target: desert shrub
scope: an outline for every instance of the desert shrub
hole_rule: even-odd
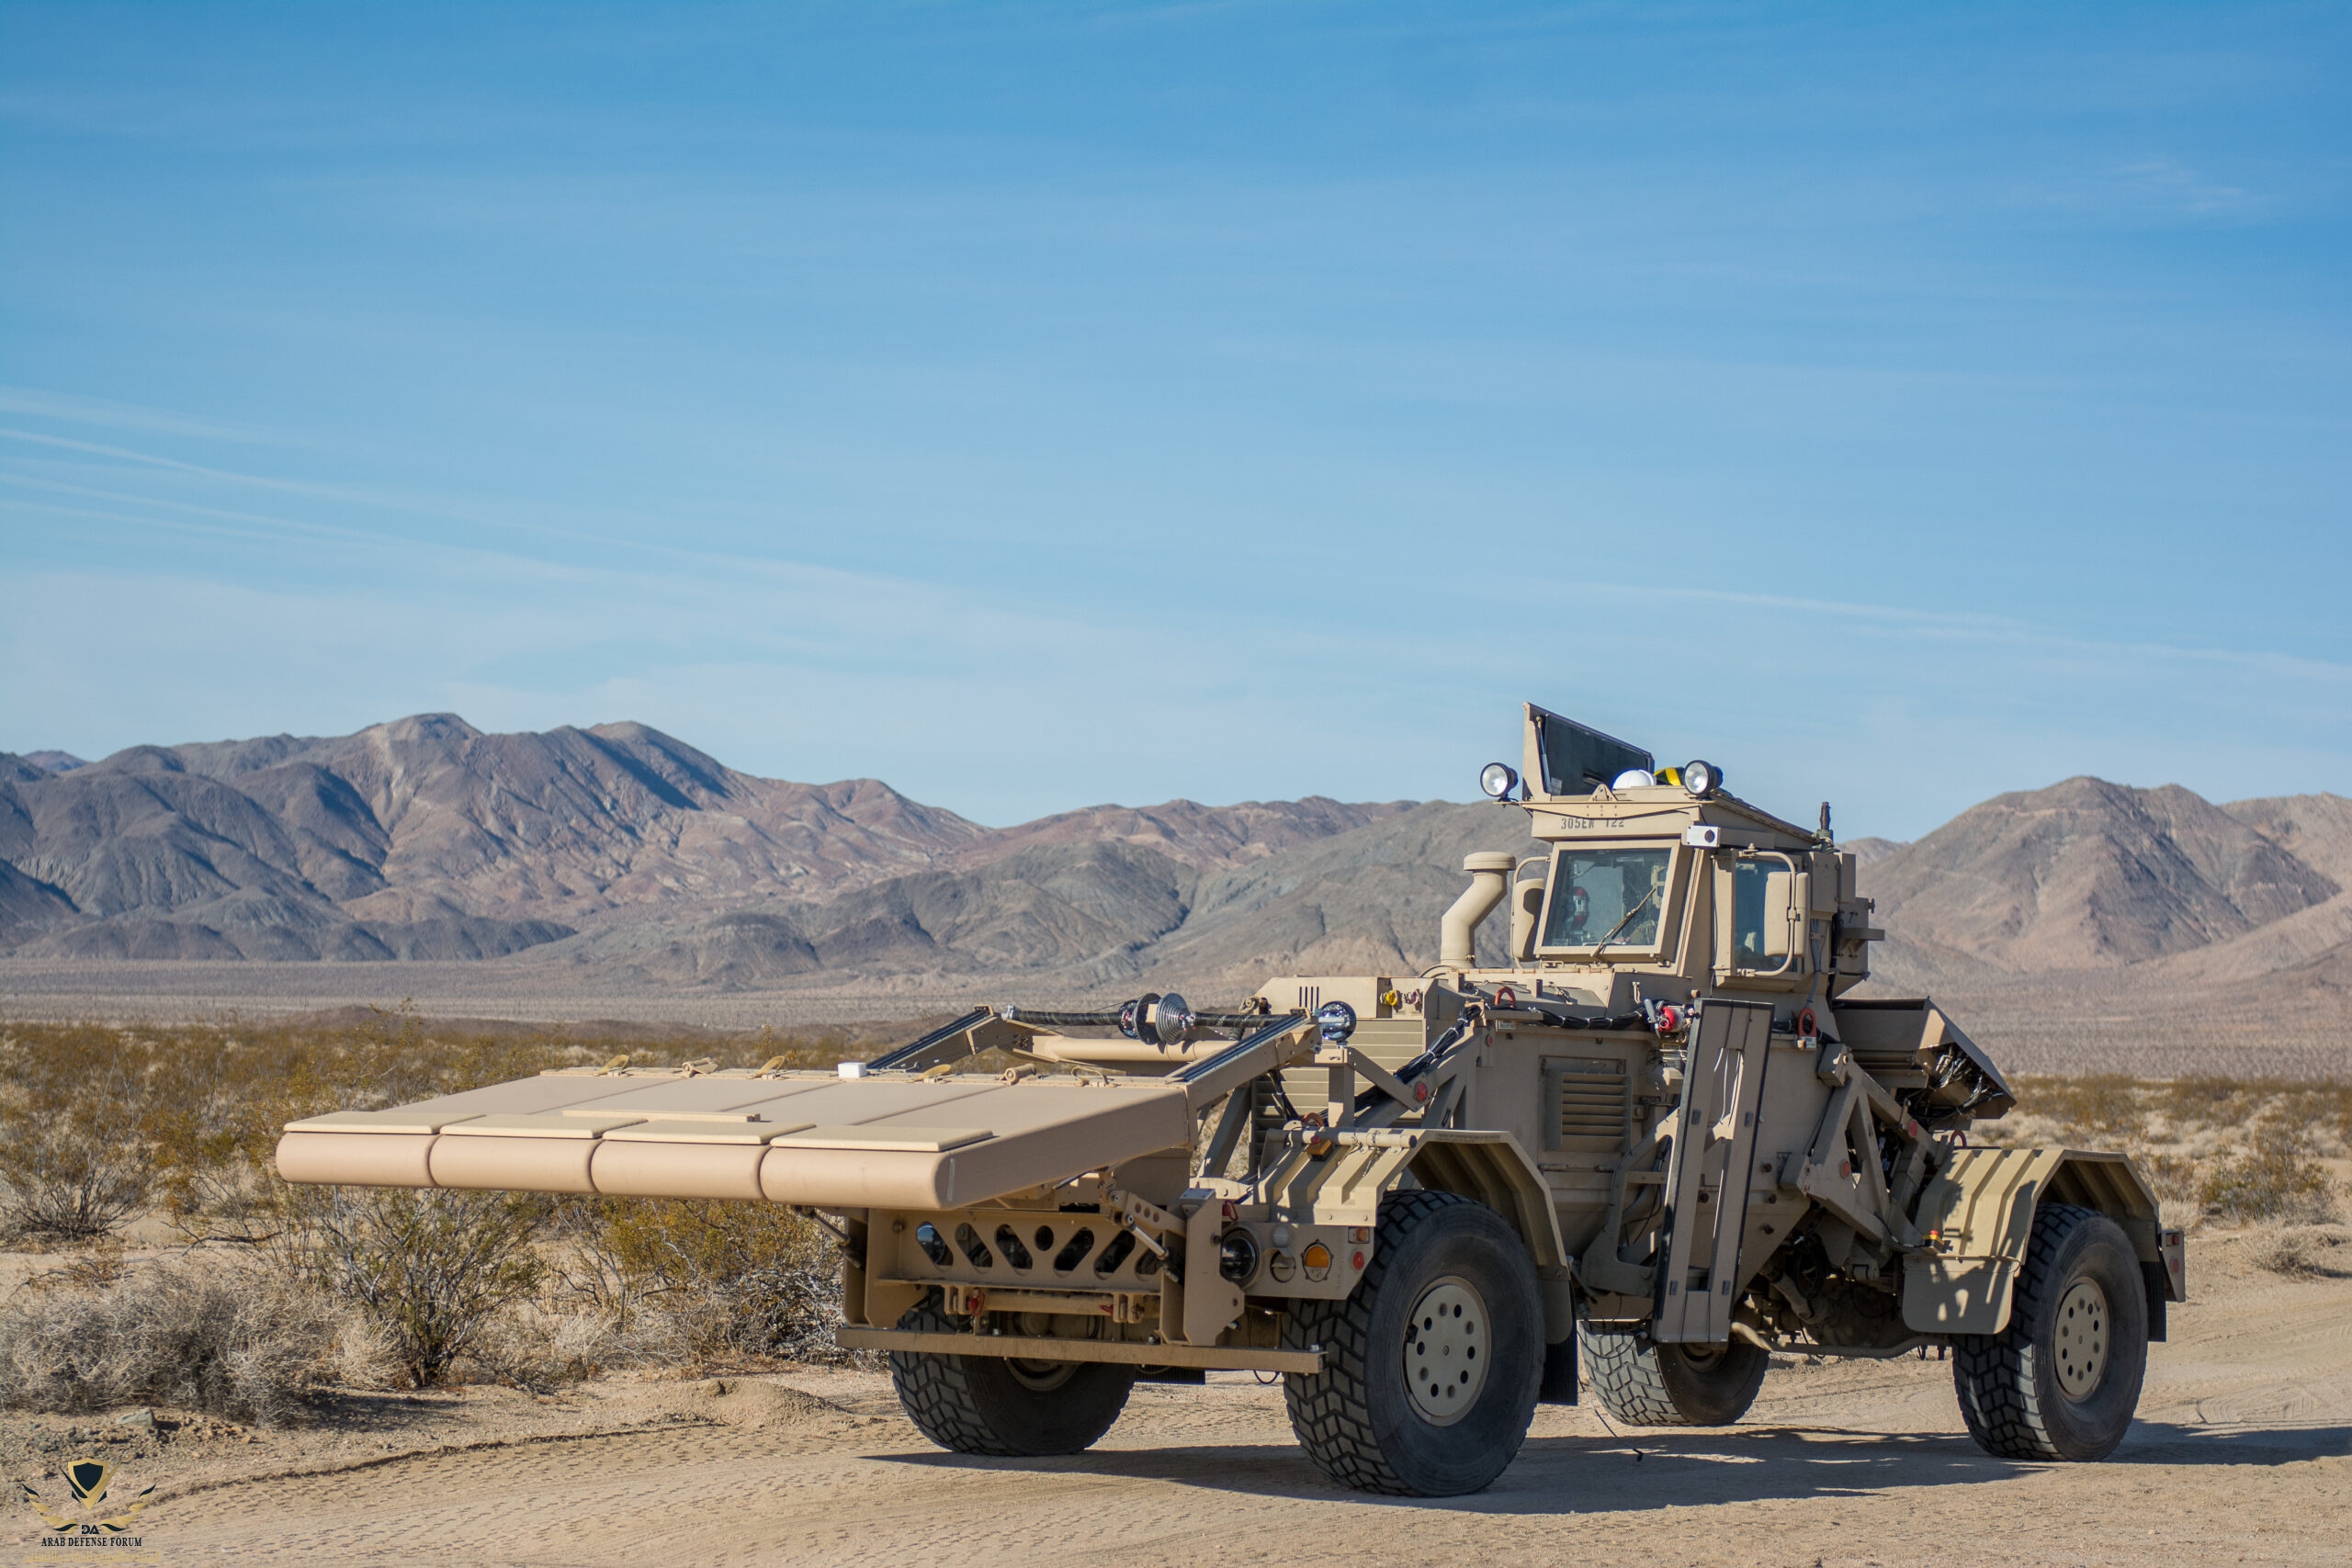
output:
[[[547,1201],[535,1195],[390,1188],[312,1189],[288,1202],[291,1221],[276,1252],[288,1275],[313,1283],[324,1295],[356,1308],[386,1337],[385,1354],[412,1387],[431,1387],[445,1380],[455,1362],[484,1344],[502,1311],[530,1297],[543,1279],[543,1263],[531,1247],[548,1210]]]
[[[2018,1084],[2021,1111],[2054,1122],[2069,1141],[2116,1143],[2140,1141],[2146,1136],[2148,1114],[2141,1082],[2121,1075],[2094,1075],[2073,1077],[2041,1076],[2021,1078]]]
[[[2340,1151],[2352,1149],[2352,1083],[2324,1080],[2236,1079],[2195,1074],[2154,1087],[2160,1090],[2158,1104],[2167,1117],[2182,1126],[2225,1130],[2242,1129],[2257,1120],[2279,1122],[2306,1133],[2321,1145],[2332,1144]]]
[[[603,1307],[623,1324],[651,1311],[670,1317],[691,1355],[703,1361],[748,1355],[824,1361],[842,1359],[830,1337],[840,1305],[840,1257],[831,1231],[788,1208],[771,1204],[677,1200],[598,1199],[571,1204],[563,1227],[573,1258],[565,1280],[572,1294]]]
[[[28,1054],[12,1033],[0,1040],[0,1237],[78,1241],[107,1235],[146,1206],[153,1185],[153,1167],[139,1114],[144,1078],[109,1055],[82,1052],[61,1053],[46,1073],[23,1071]]]
[[[40,1239],[83,1241],[107,1236],[146,1207],[153,1186],[153,1164],[142,1144],[96,1131],[77,1120],[45,1123],[28,1118],[0,1129],[0,1241]]]
[[[503,1314],[472,1350],[471,1359],[493,1377],[537,1389],[594,1378],[616,1368],[653,1364],[680,1364],[695,1359],[688,1332],[690,1324],[679,1315],[659,1310],[640,1311],[625,1319],[594,1310],[571,1310],[556,1303],[536,1310],[516,1310]]]
[[[2235,1223],[2271,1220],[2318,1223],[2336,1217],[2335,1182],[2315,1155],[2312,1140],[2304,1129],[2272,1122],[2251,1129],[2248,1145],[2208,1165],[2200,1180],[2197,1198],[2210,1214]]]
[[[2163,1151],[2132,1150],[2135,1167],[2148,1181],[2159,1199],[2167,1202],[2184,1201],[2195,1199],[2199,1193],[2204,1178],[2201,1166],[2189,1156]]]
[[[2352,1270],[2352,1236],[2335,1231],[2314,1228],[2283,1227],[2256,1241],[2249,1257],[2257,1267],[2290,1279],[2342,1278]]]
[[[153,1263],[130,1272],[109,1290],[57,1286],[19,1291],[0,1312],[0,1403],[17,1408],[76,1413],[139,1402],[174,1404],[241,1420],[280,1422],[297,1408],[309,1386],[329,1373],[335,1360],[337,1324],[323,1302],[271,1270],[216,1259]]]

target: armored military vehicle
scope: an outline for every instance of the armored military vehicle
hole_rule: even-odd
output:
[[[1645,751],[1531,705],[1521,764],[1485,770],[1501,841],[1541,841],[1545,853],[1470,855],[1468,889],[1442,919],[1439,963],[1419,974],[1285,976],[1222,1012],[1159,994],[1090,1012],[981,1006],[894,1052],[837,1071],[569,1068],[390,1111],[344,1111],[289,1124],[277,1156],[288,1180],[734,1199],[802,1206],[838,1232],[844,1255],[841,1344],[887,1353],[905,1409],[927,1438],[956,1452],[1015,1456],[1080,1451],[1109,1429],[1138,1377],[1199,1378],[1212,1369],[1281,1373],[1298,1440],[1332,1480],[1371,1492],[1450,1495],[1483,1488],[1513,1459],[1539,1401],[1576,1402],[1583,1386],[1625,1423],[1713,1425],[1736,1421],[1756,1396],[1771,1352],[1875,1359],[1946,1347],[1966,1427],[1989,1452],[2024,1460],[2098,1460],[2117,1446],[2134,1415],[2147,1351],[2185,1288],[2181,1239],[2124,1156],[1977,1141],[2014,1100],[1996,1064],[1928,999],[1857,998],[1879,931],[1827,825],[1804,829],[1733,795],[1710,762],[1662,768]],[[1507,904],[1504,950],[1479,954],[1474,933]]]

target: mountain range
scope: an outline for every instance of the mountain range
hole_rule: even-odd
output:
[[[991,829],[866,779],[810,785],[747,775],[642,724],[487,735],[453,716],[429,714],[342,736],[136,747],[91,763],[57,752],[0,757],[0,956],[102,964],[119,959],[470,960],[611,987],[763,992],[860,984],[955,992],[1004,981],[1070,996],[1181,983],[1200,996],[1245,991],[1271,972],[1413,972],[1433,960],[1438,916],[1458,893],[1465,852],[1534,849],[1517,812],[1487,803],[1306,801],[1089,808]],[[1917,841],[1849,840],[1889,939],[1876,954],[1874,990],[1933,991],[2018,1039],[2104,1039],[2126,1061],[2139,1048],[2192,1058],[2205,1039],[2348,1055],[2340,1003],[2352,999],[2352,800],[2317,794],[2215,805],[2175,784],[2148,789],[2077,777],[1981,803]]]
[[[57,752],[0,757],[0,952],[32,959],[492,960],[572,940],[568,962],[613,962],[652,977],[740,985],[846,964],[918,961],[937,968],[1062,965],[1148,942],[1181,925],[1204,880],[1411,811],[1411,802],[1355,806],[1320,798],[1210,808],[1182,799],[1147,809],[1104,806],[993,830],[865,779],[814,785],[746,775],[655,729],[629,723],[521,734],[485,734],[454,716],[427,714],[341,736],[134,747],[91,763]]]

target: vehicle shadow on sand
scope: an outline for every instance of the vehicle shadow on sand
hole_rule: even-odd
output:
[[[295,1423],[307,1427],[369,1434],[380,1432],[413,1433],[422,1427],[453,1425],[465,1417],[465,1409],[447,1395],[337,1389],[319,1397],[300,1412]]]
[[[1965,1434],[1833,1432],[1795,1427],[1744,1427],[1701,1432],[1646,1429],[1616,1437],[1531,1438],[1506,1472],[1483,1493],[1453,1498],[1385,1497],[1351,1492],[1330,1483],[1294,1446],[1237,1444],[1148,1450],[1101,1450],[1062,1459],[1009,1460],[944,1454],[876,1454],[875,1461],[927,1468],[1155,1481],[1238,1494],[1500,1514],[1597,1515],[1726,1503],[1859,1497],[1895,1489],[1991,1483],[2054,1467],[1987,1456]],[[2109,1463],[2270,1466],[2352,1451],[2352,1427],[2343,1425],[2221,1429],[2142,1422]]]

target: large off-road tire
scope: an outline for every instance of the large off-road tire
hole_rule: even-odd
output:
[[[893,1382],[905,1412],[928,1439],[951,1451],[980,1455],[1030,1457],[1070,1454],[1087,1450],[1111,1427],[1125,1406],[1136,1376],[1135,1368],[1104,1363],[1015,1361],[1004,1358],[891,1351],[889,1359]],[[909,1311],[899,1322],[899,1328],[932,1333],[956,1332],[958,1325],[927,1303]]]
[[[1440,1497],[1478,1491],[1491,1483],[1517,1455],[1532,1419],[1546,1354],[1544,1312],[1532,1260],[1518,1234],[1493,1210],[1456,1194],[1414,1190],[1390,1195],[1380,1205],[1374,1251],[1363,1278],[1348,1299],[1295,1303],[1284,1326],[1285,1346],[1326,1352],[1322,1371],[1285,1376],[1286,1404],[1295,1434],[1313,1463],[1335,1483],[1365,1492]]]
[[[1654,1344],[1645,1334],[1602,1332],[1579,1325],[1579,1337],[1585,1362],[1585,1381],[1609,1413],[1625,1424],[1638,1426],[1724,1426],[1736,1421],[1752,1405],[1770,1361],[1765,1349],[1736,1337],[1720,1348]]]
[[[2144,1276],[2131,1241],[2112,1219],[2072,1203],[2042,1203],[2036,1214],[2028,1253],[2015,1282],[2009,1325],[2000,1335],[1955,1337],[1952,1361],[1958,1401],[1970,1433],[1985,1451],[2003,1458],[2035,1461],[2094,1461],[2105,1458],[2121,1441],[2134,1416],[2145,1371],[2148,1315]]]

